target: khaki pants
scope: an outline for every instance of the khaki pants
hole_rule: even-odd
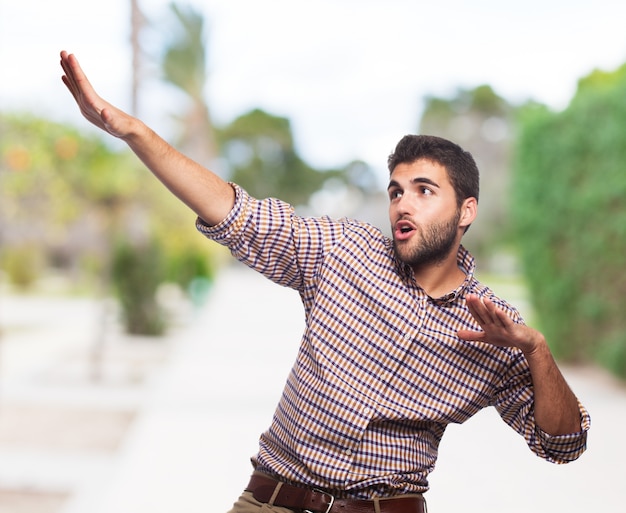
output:
[[[240,498],[235,503],[232,508],[228,513],[258,513],[262,512],[264,513],[268,512],[279,513],[293,513],[293,510],[286,508],[263,503],[256,501],[253,497],[251,492],[244,491]]]

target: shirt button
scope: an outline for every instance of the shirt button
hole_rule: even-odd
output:
[[[405,333],[403,336],[404,340],[409,341],[411,337],[409,333]]]
[[[371,412],[371,408],[367,407],[364,407],[362,411],[363,415],[369,415]]]
[[[351,449],[347,449],[344,451],[346,455],[350,456],[352,453]]]

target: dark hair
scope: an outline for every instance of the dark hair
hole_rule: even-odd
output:
[[[398,143],[393,153],[388,156],[388,167],[390,175],[397,165],[403,163],[411,163],[421,159],[433,161],[445,167],[456,195],[459,207],[466,198],[473,197],[478,201],[479,191],[479,171],[472,155],[456,144],[446,139],[434,136],[422,135],[406,135]]]

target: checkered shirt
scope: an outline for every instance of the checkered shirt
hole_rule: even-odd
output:
[[[457,289],[439,298],[429,297],[414,280],[411,270],[396,260],[391,240],[370,224],[344,219],[300,217],[289,204],[273,199],[257,200],[232,183],[236,193],[235,206],[225,220],[212,228],[198,219],[197,228],[208,237],[228,247],[236,258],[278,284],[298,290],[305,308],[306,326],[297,357],[268,430],[260,436],[259,452],[253,458],[254,466],[285,480],[334,491],[339,496],[361,498],[427,491],[429,474],[435,466],[440,441],[448,423],[462,423],[487,406],[494,406],[506,423],[523,436],[532,451],[550,462],[563,463],[576,459],[585,449],[590,417],[581,404],[581,432],[552,437],[536,426],[533,414],[533,389],[527,361],[519,350],[460,340],[457,336],[458,329],[480,330],[464,303],[468,292],[490,298],[516,322],[524,322],[517,311],[474,278],[474,258],[461,246],[457,261],[467,278]]]

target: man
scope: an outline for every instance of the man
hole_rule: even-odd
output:
[[[235,184],[229,184],[175,150],[140,121],[115,108],[97,95],[74,57],[62,51],[63,79],[87,119],[110,134],[123,139],[156,176],[198,215],[197,228],[208,237],[228,247],[235,257],[279,284],[298,290],[305,308],[306,326],[300,349],[269,429],[261,435],[251,480],[231,512],[240,513],[264,510],[360,513],[420,513],[426,510],[423,495],[436,461],[438,446],[447,424],[463,422],[484,407],[495,406],[504,421],[524,437],[531,450],[544,459],[561,464],[578,458],[585,449],[590,419],[560,373],[542,334],[525,325],[516,310],[475,279],[473,258],[461,245],[462,236],[477,216],[478,171],[471,155],[446,139],[424,136],[404,136],[389,159],[389,214],[393,233],[392,241],[371,225],[355,221],[297,217],[290,205],[275,199],[256,200]]]

